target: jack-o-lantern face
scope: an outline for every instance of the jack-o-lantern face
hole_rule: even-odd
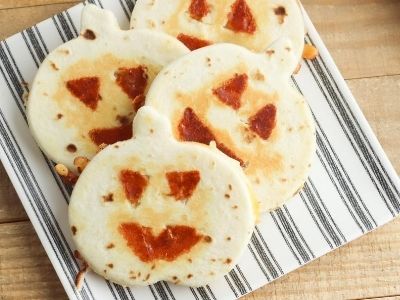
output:
[[[36,139],[41,147],[55,162],[63,164],[73,170],[73,159],[78,156],[93,158],[101,144],[112,144],[132,137],[132,121],[138,109],[143,105],[147,91],[153,79],[165,65],[190,51],[183,44],[169,36],[144,30],[122,31],[112,13],[88,4],[83,11],[81,35],[51,52],[41,66],[34,81],[27,106],[29,124]]]
[[[255,209],[244,173],[237,162],[222,154],[218,150],[196,143],[184,143],[176,141],[172,136],[171,128],[167,119],[147,106],[140,109],[134,121],[134,139],[110,145],[98,154],[85,169],[74,188],[69,207],[69,218],[74,240],[79,251],[92,269],[106,278],[123,285],[146,285],[162,280],[194,286],[206,284],[227,273],[237,261],[249,241],[255,222]]]
[[[147,28],[168,33],[176,37],[184,43],[189,49],[194,50],[214,43],[227,42],[237,44],[256,52],[263,52],[275,41],[282,37],[288,37],[292,43],[291,51],[299,61],[304,45],[304,25],[301,10],[296,0],[188,0],[169,0],[167,7],[164,0],[137,0],[131,19],[131,28]],[[295,70],[296,62],[291,67],[291,71]]]
[[[240,163],[251,183],[263,211],[275,208],[293,196],[302,186],[307,177],[315,148],[315,133],[313,120],[308,106],[303,97],[294,90],[289,84],[290,65],[294,58],[287,50],[286,40],[281,42],[262,55],[253,53],[241,47],[227,44],[215,45],[195,51],[169,65],[156,78],[148,93],[146,103],[168,117],[171,123],[176,138],[182,141],[192,141],[205,144],[215,141],[217,148]]]

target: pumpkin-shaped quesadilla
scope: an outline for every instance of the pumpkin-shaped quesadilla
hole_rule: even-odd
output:
[[[154,81],[148,93],[146,103],[168,117],[172,126],[174,135],[178,140],[199,142],[205,144],[215,141],[217,147],[227,155],[240,162],[260,203],[261,211],[269,210],[277,207],[297,193],[304,183],[308,175],[315,147],[315,129],[311,112],[305,100],[288,82],[290,74],[289,67],[295,58],[286,50],[288,43],[278,43],[264,54],[256,54],[242,47],[231,44],[217,44],[194,51],[169,65],[161,71]]]
[[[120,140],[129,139],[132,135],[132,121],[137,109],[144,103],[145,95],[153,79],[162,67],[190,51],[182,43],[165,34],[146,30],[121,30],[113,14],[109,11],[100,9],[93,5],[87,5],[83,10],[81,35],[52,51],[40,67],[32,86],[27,105],[28,121],[33,134],[42,150],[54,161],[65,165],[72,170],[74,158],[78,156],[92,158],[101,144],[111,144]]]
[[[216,149],[196,143],[181,143],[173,138],[169,121],[150,107],[142,107],[134,120],[134,138],[109,146],[96,155],[82,173],[73,191],[69,208],[69,219],[74,240],[81,255],[92,270],[112,281],[124,285],[147,285],[162,280],[193,286],[204,285],[222,276],[231,270],[248,243],[255,224],[254,206],[245,176],[238,163],[226,156]]]
[[[297,59],[291,67],[291,71],[293,71],[301,57],[304,45],[304,27],[301,9],[297,0],[167,0],[138,0],[132,13],[131,28],[147,28],[166,32],[176,37],[183,42],[192,50],[215,43],[225,42],[238,44],[256,52],[263,52],[275,41],[281,38],[289,38],[293,44],[291,50]]]

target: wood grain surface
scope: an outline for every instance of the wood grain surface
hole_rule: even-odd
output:
[[[303,4],[330,51],[387,154],[399,173],[400,167],[400,0],[304,0]],[[278,299],[400,299],[400,218],[389,224],[329,254],[243,298],[247,300]],[[67,299],[66,295],[3,168],[0,163],[0,299]],[[73,0],[0,0],[0,40],[79,2]]]

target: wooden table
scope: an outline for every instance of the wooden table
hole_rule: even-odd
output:
[[[313,21],[331,53],[397,171],[400,170],[400,0],[303,0],[304,4]],[[383,227],[338,250],[323,257],[244,298],[245,300],[258,299],[400,299],[400,218]],[[67,299],[66,295],[41,245],[3,168],[0,163],[0,299]],[[77,3],[73,0],[0,0],[0,40]]]

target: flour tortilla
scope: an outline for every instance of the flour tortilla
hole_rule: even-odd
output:
[[[304,98],[288,83],[289,75],[287,71],[293,56],[285,50],[286,43],[278,43],[265,54],[255,54],[242,47],[231,44],[218,44],[197,50],[177,60],[162,70],[153,82],[147,96],[146,105],[151,106],[170,119],[175,138],[187,141],[181,129],[196,125],[187,124],[182,127],[182,121],[189,108],[212,133],[217,141],[226,148],[220,147],[225,153],[242,161],[245,172],[260,203],[260,211],[266,211],[278,207],[297,193],[302,187],[309,173],[315,148],[315,133],[314,122],[309,108]],[[237,75],[248,76],[247,86],[240,98],[241,106],[236,109],[220,100],[213,91]],[[276,124],[268,138],[264,138],[251,128],[251,118],[268,105],[274,105],[276,109]],[[259,126],[267,126],[267,122],[261,122]],[[198,126],[192,130],[201,131]]]
[[[137,0],[131,18],[131,28],[147,28],[165,32],[176,37],[183,34],[213,43],[218,43],[222,42],[238,44],[256,52],[263,52],[275,41],[284,37],[291,41],[294,55],[296,59],[291,67],[291,72],[293,72],[301,58],[304,46],[305,29],[301,9],[297,0],[244,0],[254,19],[255,29],[254,33],[236,32],[227,28],[228,16],[232,10],[232,6],[238,0],[206,0],[209,6],[209,13],[199,20],[192,18],[189,8],[193,2],[203,2],[196,0],[168,0]]]
[[[254,207],[246,178],[237,162],[221,154],[218,150],[196,143],[182,143],[173,139],[169,121],[150,107],[142,107],[134,120],[134,139],[117,143],[101,151],[89,164],[80,177],[73,191],[69,208],[69,221],[72,229],[74,241],[78,250],[92,270],[109,280],[125,286],[151,284],[161,280],[192,286],[199,286],[207,284],[224,275],[234,267],[248,243],[255,224]],[[172,261],[161,259],[144,262],[129,246],[119,230],[120,224],[134,222],[151,229],[155,236],[159,235],[167,226],[182,225],[195,228],[202,238],[195,246]],[[172,196],[166,177],[166,172],[183,171],[199,171],[200,179],[192,195],[186,199],[177,200]],[[126,169],[139,172],[148,179],[148,184],[135,206],[128,201],[121,184],[120,177],[121,171]],[[150,255],[154,248],[148,246]]]
[[[100,9],[93,5],[89,4],[83,9],[81,35],[75,39],[62,45],[50,53],[41,66],[34,80],[27,105],[27,114],[30,127],[35,138],[42,150],[55,162],[64,164],[70,169],[75,171],[73,161],[76,156],[83,156],[91,159],[99,149],[99,145],[93,142],[89,136],[91,130],[99,128],[112,128],[124,125],[131,127],[130,123],[134,117],[135,111],[132,102],[128,95],[116,82],[116,73],[121,68],[135,68],[140,66],[147,71],[147,84],[145,93],[159,70],[173,60],[189,52],[182,43],[163,33],[146,30],[133,30],[125,31],[120,29],[114,16],[110,11]],[[98,78],[100,85],[98,106],[94,111],[82,102],[67,89],[67,81],[90,77]]]

